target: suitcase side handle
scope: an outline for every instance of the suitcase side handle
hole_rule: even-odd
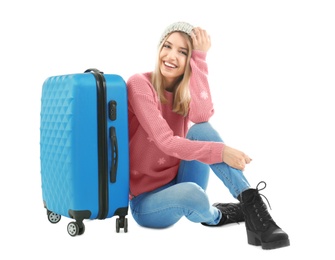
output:
[[[112,160],[110,172],[110,180],[113,184],[114,183],[116,182],[116,178],[118,162],[118,149],[117,138],[116,134],[115,127],[110,127],[109,131],[109,135],[111,140],[111,158]]]

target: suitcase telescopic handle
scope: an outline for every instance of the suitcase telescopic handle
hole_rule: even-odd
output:
[[[109,131],[109,135],[111,140],[111,158],[112,160],[110,172],[110,181],[113,183],[117,182],[116,181],[117,170],[118,164],[118,149],[117,138],[116,134],[115,127],[110,127]]]

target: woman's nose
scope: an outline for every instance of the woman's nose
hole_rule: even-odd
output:
[[[167,54],[167,57],[172,60],[175,60],[177,55],[176,56],[176,51],[172,50]]]

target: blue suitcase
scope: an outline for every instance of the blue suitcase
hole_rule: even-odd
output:
[[[74,220],[68,224],[67,229],[69,235],[74,236],[83,234],[85,230],[84,219],[104,219],[119,216],[116,220],[116,232],[123,228],[124,232],[128,232],[128,223],[127,218],[129,202],[129,168],[128,123],[127,96],[126,83],[119,75],[111,74],[105,74],[96,69],[89,69],[83,73],[55,76],[49,77],[44,81],[42,89],[40,121],[40,155],[42,194],[44,207],[46,208],[48,220],[52,223],[58,223],[63,215]]]

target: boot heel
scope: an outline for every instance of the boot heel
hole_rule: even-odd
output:
[[[261,244],[261,243],[260,239],[258,239],[256,234],[255,233],[248,230],[247,229],[247,234],[248,244],[254,245],[256,246],[260,246]]]

